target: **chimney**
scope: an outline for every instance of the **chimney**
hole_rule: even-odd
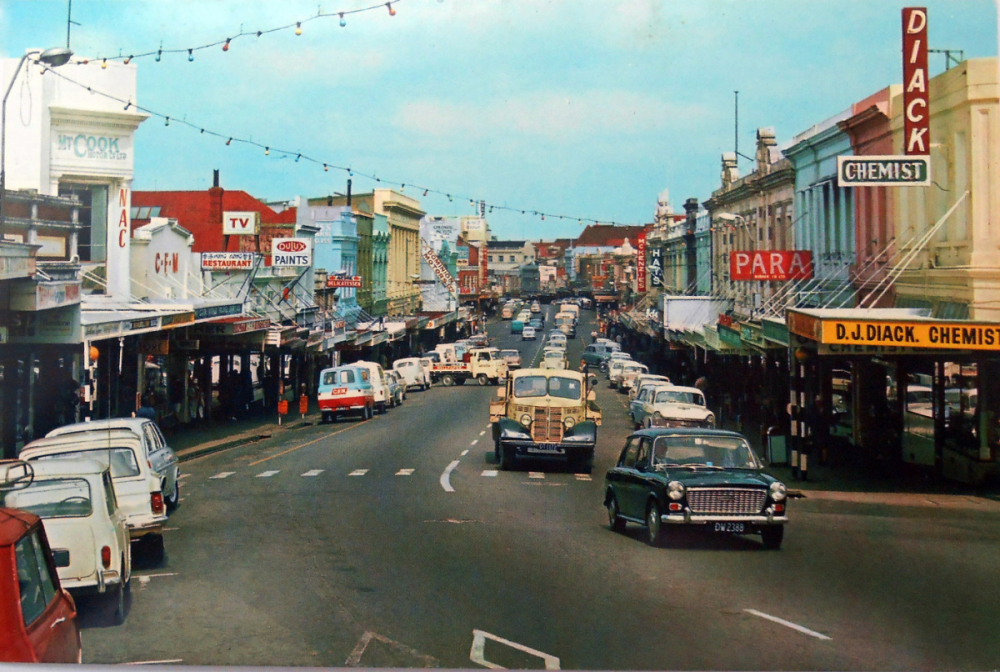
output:
[[[352,180],[348,178],[347,184],[346,203],[349,208],[352,203]]]
[[[213,172],[213,186],[215,187],[219,187],[219,176],[220,172],[219,169],[214,169]]]
[[[219,185],[219,169],[213,170],[213,186],[209,188],[208,192],[209,198],[209,224],[218,226],[221,231],[223,220],[223,197],[224,191]]]
[[[756,153],[757,171],[762,174],[769,173],[771,165],[770,148],[777,145],[774,128],[771,127],[757,129],[757,146]]]
[[[721,179],[723,188],[727,188],[739,179],[739,171],[737,165],[737,157],[735,152],[726,152],[722,154],[722,170]]]

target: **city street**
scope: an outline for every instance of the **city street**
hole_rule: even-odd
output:
[[[80,599],[84,663],[167,662],[189,665],[681,669],[995,669],[1000,653],[994,618],[1000,618],[1000,581],[995,570],[1000,544],[1000,512],[971,497],[965,507],[893,506],[808,497],[791,501],[787,533],[781,551],[765,551],[757,538],[676,534],[665,548],[649,548],[635,525],[619,535],[609,530],[602,502],[604,473],[615,462],[629,430],[625,400],[600,373],[597,399],[604,413],[592,475],[575,474],[555,464],[505,473],[494,460],[487,405],[497,388],[472,385],[410,392],[403,406],[371,420],[315,425],[183,463],[182,504],[168,521],[165,562],[154,566],[136,553],[130,610],[125,625],[110,628],[95,601]],[[519,347],[526,367],[536,359],[545,339],[524,342],[509,333],[509,321],[489,324],[492,346]],[[594,312],[585,311],[568,359],[574,366],[593,328]]]

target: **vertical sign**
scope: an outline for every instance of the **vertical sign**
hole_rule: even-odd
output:
[[[649,250],[650,255],[650,259],[647,270],[649,277],[649,283],[650,287],[664,287],[663,276],[662,247],[657,246]]]
[[[646,234],[644,231],[638,235],[637,244],[637,293],[646,293]]]
[[[908,155],[928,155],[930,146],[929,127],[928,62],[927,31],[927,9],[920,7],[907,7],[902,10],[903,33],[904,129],[904,153]]]
[[[480,200],[478,206],[479,204],[479,215],[481,218],[485,218],[486,212],[486,205],[485,201],[481,200]]]
[[[118,298],[128,298],[130,294],[130,244],[131,232],[130,227],[131,191],[128,187],[121,186],[116,190],[110,189],[111,205],[108,209],[111,221],[107,229],[107,291],[109,295]]]

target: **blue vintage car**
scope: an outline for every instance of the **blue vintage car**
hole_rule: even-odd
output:
[[[628,522],[646,526],[649,544],[661,545],[672,526],[694,526],[709,532],[729,534],[759,534],[766,549],[780,549],[787,517],[787,496],[784,484],[763,471],[763,465],[742,435],[724,430],[663,428],[637,431],[629,436],[616,465],[607,472],[604,499],[611,529],[621,532]]]
[[[318,391],[318,401],[324,422],[333,421],[341,414],[358,413],[363,421],[373,417],[375,404],[374,389],[370,377],[370,372],[365,368],[349,366],[321,370]]]

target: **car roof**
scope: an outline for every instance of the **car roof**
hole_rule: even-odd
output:
[[[46,434],[45,438],[60,436],[68,434],[113,429],[126,429],[138,434],[142,434],[142,425],[152,421],[146,418],[136,417],[138,418],[117,418],[93,420],[86,422],[69,424],[55,429]]]
[[[629,436],[645,436],[655,438],[655,437],[671,435],[691,436],[706,435],[740,438],[747,440],[745,436],[737,432],[727,430],[703,428],[647,428],[632,432]]]
[[[31,528],[40,525],[41,520],[38,516],[22,510],[4,507],[0,507],[0,546],[9,546],[14,544]]]
[[[108,470],[108,466],[104,466],[95,460],[84,458],[67,458],[69,459],[47,460],[30,463],[34,471],[36,480],[41,477],[98,475]]]
[[[510,378],[517,378],[524,377],[528,375],[539,375],[547,377],[558,375],[565,377],[569,376],[574,378],[583,379],[583,374],[575,371],[563,369],[559,370],[536,368],[523,368],[515,371],[510,374]]]
[[[672,391],[676,391],[692,393],[696,393],[703,396],[702,390],[692,387],[680,386],[669,384],[659,385],[653,388],[658,391],[660,388],[667,389]]]
[[[73,451],[98,449],[108,447],[112,444],[116,447],[141,445],[141,438],[135,433],[129,430],[119,429],[113,429],[106,431],[94,432],[93,438],[82,439],[79,433],[53,437],[46,437],[33,441],[22,448],[21,455],[30,451],[38,451],[43,453],[56,452],[67,449]]]

